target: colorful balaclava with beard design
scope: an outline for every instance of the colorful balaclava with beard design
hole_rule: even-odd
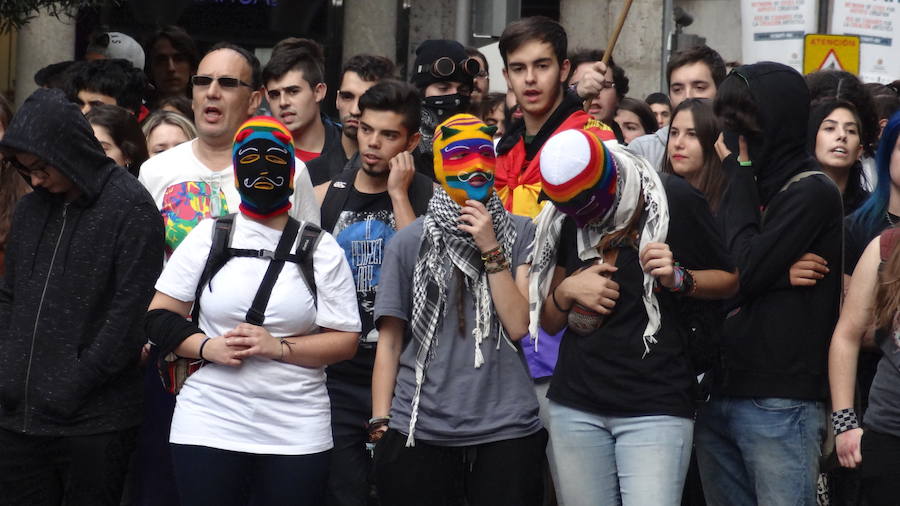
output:
[[[271,117],[257,116],[246,121],[238,130],[235,136],[233,146],[233,162],[236,186],[241,198],[240,211],[247,216],[258,219],[265,219],[287,212],[291,206],[291,197],[294,191],[293,183],[295,167],[293,142],[291,133],[284,125]]]
[[[436,128],[433,148],[435,177],[454,201],[464,207],[466,200],[475,200],[486,203],[492,193],[496,161],[493,143],[493,135],[496,130],[496,126],[488,126],[471,114],[457,114],[447,119]]]

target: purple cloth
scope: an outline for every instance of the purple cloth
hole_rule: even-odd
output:
[[[534,341],[530,335],[525,336],[521,341],[524,354],[532,377],[536,379],[552,376],[554,371],[558,356],[560,344],[565,328],[556,334],[550,334],[539,328],[538,352],[535,352]]]

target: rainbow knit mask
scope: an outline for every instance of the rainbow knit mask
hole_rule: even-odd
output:
[[[540,164],[543,192],[556,206],[558,210],[573,218],[577,226],[581,227],[602,220],[613,207],[616,199],[617,177],[616,161],[597,136],[586,130],[572,129],[556,134],[547,141],[541,151]]]
[[[273,118],[264,116],[257,116],[246,121],[238,130],[234,138],[233,151],[233,162],[236,186],[241,198],[240,211],[250,217],[261,219],[267,218],[287,212],[291,206],[290,199],[294,191],[293,183],[295,166],[294,159],[294,150],[291,133],[284,125]]]
[[[469,114],[458,114],[449,118],[436,127],[433,145],[435,177],[454,201],[464,207],[466,200],[477,200],[481,202],[487,202],[493,188],[496,159],[492,139],[497,127],[485,125],[481,120]]]

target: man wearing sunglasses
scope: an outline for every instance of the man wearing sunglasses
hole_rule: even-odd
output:
[[[24,102],[0,143],[4,171],[14,169],[35,189],[18,203],[6,249],[6,274],[0,282],[0,463],[0,504],[67,504],[118,505],[142,415],[142,373],[137,364],[144,341],[143,318],[162,267],[164,232],[157,210],[145,189],[126,171],[107,158],[90,125],[76,106],[58,89],[39,89]]]
[[[469,107],[474,78],[481,72],[481,65],[477,59],[469,57],[463,45],[454,40],[426,40],[417,48],[411,81],[420,91],[424,98],[422,104],[422,119],[420,129],[421,139],[416,151],[416,170],[434,179],[432,142],[437,125],[454,114],[466,112]]]
[[[192,103],[198,135],[196,139],[182,144],[148,160],[141,166],[140,179],[151,193],[165,221],[167,253],[171,253],[201,219],[235,213],[241,200],[234,183],[232,160],[233,139],[238,127],[254,113],[262,99],[261,71],[258,59],[244,48],[228,43],[219,43],[212,48],[199,63],[196,75],[192,76]],[[299,159],[296,163],[295,191],[292,201],[291,216],[318,224],[319,214],[306,166]]]

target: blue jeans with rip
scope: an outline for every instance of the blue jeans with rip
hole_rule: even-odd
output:
[[[714,397],[701,407],[696,424],[695,441],[701,478],[707,503],[711,506],[724,505],[816,506],[816,487],[825,423],[823,403],[818,401],[778,398],[754,398]]]
[[[627,506],[679,506],[692,448],[693,421],[687,418],[663,415],[627,417],[604,416],[568,407],[550,400],[549,404],[551,441],[554,449],[552,462],[557,480],[557,495],[566,506],[622,505]]]

